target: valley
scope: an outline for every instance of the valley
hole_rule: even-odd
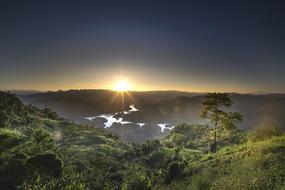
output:
[[[27,189],[56,190],[60,189],[65,190],[75,189],[82,190],[92,189],[96,190],[107,189],[137,190],[204,189],[212,189],[216,190],[225,189],[256,189],[267,190],[271,189],[282,190],[285,184],[284,176],[285,170],[284,158],[285,138],[284,131],[277,127],[271,126],[257,128],[248,132],[237,128],[221,128],[215,129],[206,125],[179,124],[162,137],[157,136],[154,140],[141,141],[140,144],[129,143],[122,139],[119,131],[115,132],[107,129],[118,129],[116,125],[108,128],[77,124],[70,120],[59,117],[56,113],[49,109],[40,109],[31,105],[24,105],[15,95],[4,92],[0,92],[1,121],[0,126],[0,186],[2,190]],[[217,152],[210,152],[210,146],[213,141],[213,132],[217,132]],[[159,127],[152,128],[136,126],[147,134],[151,134],[154,129],[162,133]],[[140,108],[131,106],[129,111],[121,113],[126,115],[139,112]],[[128,133],[130,138],[135,138],[139,134]],[[122,128],[123,133],[126,128]]]
[[[0,190],[285,190],[285,27],[285,1],[276,0],[64,0],[0,0]]]
[[[32,104],[38,107],[43,108],[47,107],[56,111],[60,116],[74,121],[78,124],[82,124],[97,127],[103,128],[107,126],[108,130],[117,134],[123,139],[129,142],[141,143],[147,140],[155,139],[163,137],[168,134],[174,126],[184,123],[193,124],[210,124],[199,119],[199,114],[202,107],[202,102],[205,94],[171,91],[130,92],[124,95],[124,102],[122,102],[122,94],[113,91],[105,90],[71,90],[64,91],[41,93],[19,96],[25,104]],[[232,93],[231,97],[234,103],[231,109],[245,114],[242,123],[237,126],[245,130],[251,130],[257,127],[268,126],[274,125],[282,128],[285,123],[285,118],[282,116],[285,111],[285,95],[281,94],[266,94],[262,95],[246,94],[240,94]],[[136,107],[130,108],[131,104]],[[125,114],[129,110],[133,110]],[[134,108],[139,111],[134,111]]]

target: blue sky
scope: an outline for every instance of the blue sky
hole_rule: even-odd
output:
[[[50,1],[46,0],[38,1],[4,1],[0,2],[0,89],[30,89],[49,90],[79,88],[110,88],[114,82],[120,78],[126,78],[132,82],[137,90],[150,90],[169,89],[193,91],[221,91],[254,92],[260,91],[275,92],[285,92],[285,63],[285,21],[285,4],[281,0],[221,1],[200,0],[192,1],[175,0],[99,1]]]

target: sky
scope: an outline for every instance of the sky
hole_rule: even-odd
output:
[[[44,90],[112,88],[117,81],[123,79],[127,80],[132,84],[133,90],[179,90],[195,92],[225,91],[230,92],[272,92],[285,93],[285,1],[279,0],[144,0],[99,0],[93,1],[89,0],[37,0],[33,1],[27,0],[1,0],[0,5],[0,89]]]

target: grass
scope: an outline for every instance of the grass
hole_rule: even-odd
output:
[[[22,142],[25,137],[20,131],[16,129],[4,128],[0,128],[0,151],[1,153],[10,149],[18,145]]]
[[[284,189],[285,185],[285,136],[281,136],[279,137],[275,137],[254,143],[246,143],[239,145],[224,148],[214,154],[206,154],[198,160],[192,160],[190,166],[189,165],[191,173],[188,174],[188,177],[183,180],[182,185],[178,182],[171,184],[171,188],[176,189],[180,189],[180,186],[184,188],[185,187],[185,183],[188,184],[186,189],[204,189],[231,190],[229,189],[240,190],[261,189],[268,190],[275,189],[279,190]]]

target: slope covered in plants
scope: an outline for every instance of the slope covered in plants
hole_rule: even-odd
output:
[[[214,129],[206,125],[196,125],[182,124],[177,126],[165,138],[146,142],[142,144],[129,144],[119,139],[116,135],[99,128],[75,124],[67,119],[59,118],[56,113],[49,109],[39,109],[30,105],[23,105],[16,96],[5,92],[0,92],[0,105],[1,115],[0,138],[0,189],[8,190],[13,189],[61,189],[65,190],[74,189],[105,189],[144,190],[157,189],[161,190],[168,189],[262,189],[284,189],[285,183],[285,137],[281,129],[274,127],[259,128],[249,133],[233,128],[231,129],[217,128],[217,152],[210,154],[210,146],[213,139]]]

